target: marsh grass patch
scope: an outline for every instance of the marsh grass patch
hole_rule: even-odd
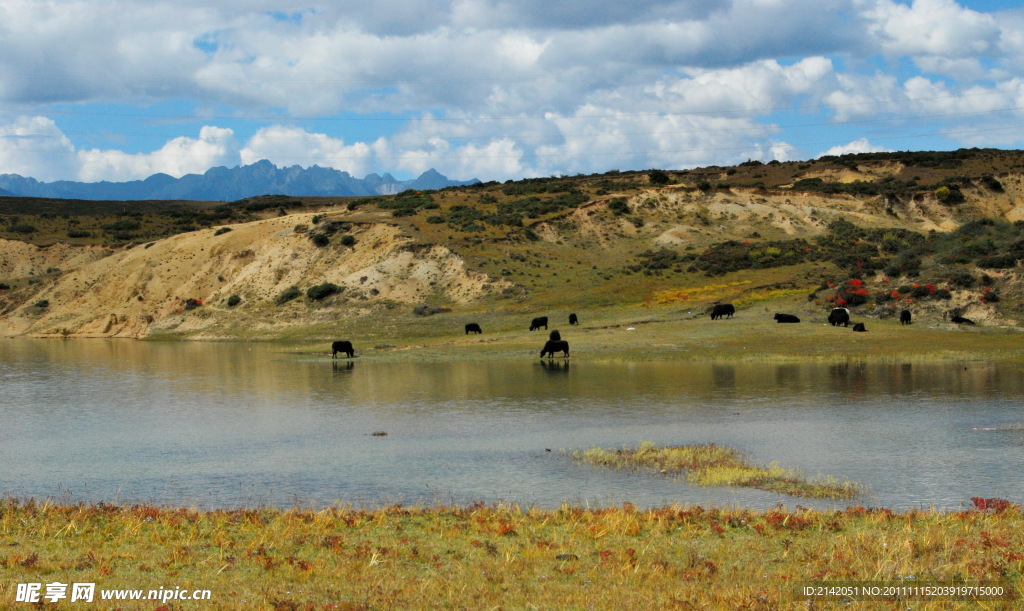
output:
[[[642,442],[639,447],[608,450],[601,448],[574,451],[571,455],[574,460],[608,468],[659,472],[666,475],[685,475],[687,481],[698,486],[729,486],[748,487],[799,497],[840,499],[856,497],[862,490],[859,484],[841,481],[833,476],[810,480],[797,470],[782,467],[775,463],[760,467],[748,462],[738,450],[714,444],[660,447],[651,442]]]

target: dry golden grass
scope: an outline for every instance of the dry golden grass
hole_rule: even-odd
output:
[[[13,603],[17,583],[96,583],[97,589],[211,589],[210,603],[175,603],[165,608],[270,609],[584,608],[593,609],[643,609],[669,607],[729,609],[808,608],[797,588],[810,581],[865,580],[906,583],[910,580],[1004,581],[1020,600],[1024,553],[1024,518],[1018,505],[951,513],[850,509],[845,511],[712,509],[671,507],[642,511],[629,507],[588,510],[568,506],[548,511],[511,507],[390,507],[372,511],[333,509],[318,511],[268,509],[206,512],[145,506],[63,505],[8,501],[0,502],[0,607],[29,607]],[[979,608],[972,603],[913,601],[913,607],[926,609]],[[158,603],[122,604],[123,609],[156,609]],[[1015,602],[1005,601],[983,608],[1012,608]],[[77,608],[66,601],[43,608]]]
[[[839,499],[855,497],[860,491],[859,485],[830,477],[809,481],[800,472],[773,464],[761,468],[747,461],[737,450],[714,444],[687,446],[659,447],[650,442],[642,442],[639,447],[608,450],[597,448],[571,453],[574,459],[585,463],[619,469],[641,469],[669,475],[684,474],[689,482],[702,486],[727,486],[750,487],[799,497]]]

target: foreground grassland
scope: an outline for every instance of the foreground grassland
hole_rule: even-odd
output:
[[[212,590],[210,602],[124,604],[119,608],[176,609],[590,608],[595,609],[705,608],[738,609],[817,608],[795,593],[799,585],[815,581],[868,580],[890,583],[923,580],[980,582],[998,580],[1009,585],[1017,600],[978,604],[960,601],[909,601],[918,609],[1012,608],[1021,601],[1024,564],[1024,515],[1018,506],[977,499],[975,509],[956,513],[908,512],[854,508],[843,511],[714,509],[672,507],[643,511],[629,507],[587,510],[567,506],[553,511],[481,505],[461,508],[390,507],[373,511],[273,509],[204,512],[143,506],[65,506],[6,500],[0,506],[0,607],[19,607],[14,602],[16,583],[96,583],[98,589],[175,587]],[[88,606],[64,601],[44,608]]]
[[[818,480],[808,480],[799,472],[773,464],[766,467],[759,467],[749,462],[736,450],[714,444],[687,446],[659,447],[651,442],[643,442],[639,447],[608,450],[601,448],[572,452],[572,458],[577,461],[610,468],[654,471],[667,475],[685,475],[689,482],[702,486],[729,486],[750,487],[795,496],[813,498],[850,499],[860,492],[856,483],[842,482],[831,476]]]

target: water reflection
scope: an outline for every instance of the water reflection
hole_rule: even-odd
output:
[[[543,360],[540,361],[541,368],[550,373],[563,374],[567,374],[569,371],[569,361]]]
[[[392,363],[297,357],[274,345],[12,340],[0,343],[0,380],[4,393],[0,434],[0,493],[56,497],[66,487],[80,500],[113,500],[225,506],[260,503],[285,505],[347,503],[512,501],[550,506],[563,502],[649,506],[667,503],[740,504],[757,507],[816,503],[756,491],[696,488],[674,480],[603,471],[572,463],[558,450],[654,442],[663,444],[718,443],[742,449],[754,462],[770,462],[862,482],[874,492],[861,502],[872,505],[957,507],[972,496],[1004,497],[1023,502],[1024,378],[1018,365],[1002,363],[848,363],[834,364],[589,362],[585,359],[537,361],[534,353],[514,362]]]

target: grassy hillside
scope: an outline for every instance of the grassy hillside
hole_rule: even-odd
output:
[[[714,302],[727,301],[748,312],[780,309],[818,320],[834,305],[852,307],[855,318],[891,322],[901,309],[911,309],[919,321],[939,324],[951,315],[963,315],[984,326],[1013,329],[1022,321],[1019,261],[1024,255],[1024,152],[972,148],[962,151],[849,155],[804,162],[748,162],[732,168],[709,167],[685,171],[610,172],[600,175],[531,179],[371,198],[305,198],[269,196],[233,202],[73,202],[0,197],[0,290],[0,324],[7,335],[173,337],[316,340],[342,332],[364,332],[370,319],[383,337],[403,337],[426,343],[471,319],[514,334],[525,316],[550,312],[559,319],[570,311],[614,325],[640,320],[681,322],[703,314]]]

